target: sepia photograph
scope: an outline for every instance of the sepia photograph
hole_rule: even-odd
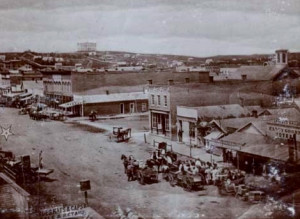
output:
[[[300,217],[300,0],[65,0],[0,0],[0,219],[283,219],[296,219]]]

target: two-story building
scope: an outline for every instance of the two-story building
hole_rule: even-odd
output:
[[[43,83],[44,93],[46,100],[46,104],[47,104],[52,107],[56,108],[61,104],[72,101],[73,100],[72,87],[71,75],[71,71],[59,70],[42,70],[41,72],[43,75]]]

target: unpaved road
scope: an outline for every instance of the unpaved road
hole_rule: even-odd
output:
[[[50,202],[68,204],[76,204],[84,202],[84,197],[78,186],[81,179],[90,179],[92,189],[88,194],[90,206],[107,218],[115,217],[114,212],[115,208],[119,205],[122,209],[130,208],[147,218],[236,218],[248,209],[249,205],[233,197],[220,197],[215,186],[207,186],[204,191],[188,192],[179,187],[171,187],[165,180],[155,184],[141,186],[138,182],[128,182],[124,172],[122,163],[120,159],[121,154],[127,155],[132,154],[138,159],[148,158],[151,146],[143,144],[141,139],[133,139],[128,143],[117,143],[108,141],[107,133],[90,131],[83,127],[78,127],[71,124],[53,121],[34,121],[29,119],[28,115],[18,115],[17,110],[5,108],[0,110],[0,121],[2,126],[6,127],[12,124],[12,131],[14,135],[9,137],[8,142],[0,135],[1,147],[5,150],[11,150],[17,155],[30,154],[33,163],[37,163],[39,151],[43,150],[43,163],[45,167],[55,169],[50,181],[41,183],[41,190],[44,195],[42,205],[48,206]]]

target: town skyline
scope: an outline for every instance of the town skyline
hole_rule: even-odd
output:
[[[297,37],[300,33],[299,18],[299,2],[294,0],[284,1],[261,1],[241,2],[233,0],[221,1],[200,1],[191,0],[182,2],[175,0],[171,1],[161,0],[153,2],[145,0],[139,1],[134,0],[118,1],[96,1],[90,0],[83,3],[77,0],[67,1],[16,1],[12,3],[8,1],[1,1],[0,13],[3,18],[1,25],[1,52],[18,52],[30,49],[37,52],[72,52],[76,51],[77,42],[96,42],[98,46],[97,51],[122,51],[138,53],[181,55],[203,57],[222,55],[270,54],[277,49],[288,49],[292,52],[300,50],[300,46],[297,42]]]

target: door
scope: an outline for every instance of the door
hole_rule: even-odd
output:
[[[134,103],[130,103],[130,113],[134,113]]]
[[[123,114],[124,114],[124,104],[122,102],[120,105],[120,113]]]

